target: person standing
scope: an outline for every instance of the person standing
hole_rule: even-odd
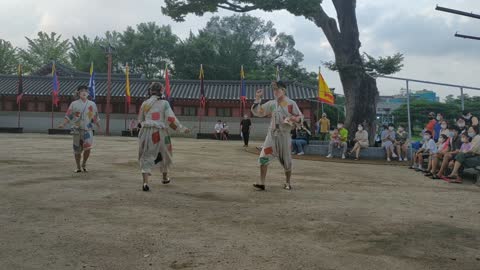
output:
[[[322,118],[317,122],[319,127],[320,133],[320,141],[326,141],[328,135],[330,130],[330,121],[327,117],[326,113],[322,113]]]
[[[245,114],[243,119],[240,124],[241,133],[244,143],[244,147],[248,147],[249,140],[250,130],[252,124],[247,114]]]
[[[169,104],[169,102],[161,98],[163,94],[163,86],[157,82],[153,82],[149,89],[150,98],[143,102],[140,109],[138,120],[141,124],[141,128],[139,132],[138,139],[139,144],[138,159],[140,166],[143,179],[143,191],[149,191],[148,181],[151,174],[151,170],[155,164],[159,163],[161,172],[163,176],[162,184],[166,184],[170,183],[170,179],[168,175],[169,170],[173,162],[172,159],[173,155],[171,139],[168,128],[185,133],[189,133],[189,129],[185,127],[179,122]]]
[[[79,99],[72,102],[67,111],[63,123],[59,125],[59,128],[64,128],[66,124],[70,123],[73,135],[73,147],[75,160],[77,168],[74,171],[75,173],[88,172],[86,164],[94,144],[93,135],[93,129],[95,124],[99,130],[101,129],[99,116],[96,104],[92,101],[88,99],[88,86],[82,85],[77,88],[79,95]],[[83,153],[83,161],[81,164],[82,157]]]
[[[255,116],[262,117],[271,116],[271,119],[266,138],[259,157],[260,171],[260,182],[252,185],[259,190],[265,190],[265,182],[268,166],[272,160],[278,158],[285,172],[286,182],[283,189],[290,190],[291,186],[290,182],[292,170],[291,143],[291,131],[295,125],[300,125],[303,121],[303,115],[295,102],[286,96],[286,86],[282,81],[272,82],[273,94],[276,100],[271,100],[261,105],[261,100],[264,94],[262,89],[257,90],[255,100],[251,110]]]

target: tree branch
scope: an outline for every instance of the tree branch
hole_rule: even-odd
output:
[[[335,19],[329,16],[328,15],[324,10],[320,4],[317,11],[310,16],[306,17],[307,19],[311,20],[319,27],[323,30],[329,42],[334,50],[335,50],[336,45],[338,42],[339,37],[340,39],[340,32],[337,26]]]
[[[222,3],[217,5],[218,8],[220,8],[236,12],[238,12],[242,13],[251,11],[256,9],[258,8],[254,5],[250,6],[243,6],[237,5],[227,1],[225,1]],[[223,4],[225,5],[222,5]]]

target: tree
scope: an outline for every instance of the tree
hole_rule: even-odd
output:
[[[0,74],[13,74],[16,72],[17,68],[18,61],[17,60],[16,50],[12,45],[10,42],[0,39]]]
[[[173,34],[170,26],[159,26],[152,22],[138,24],[136,30],[129,26],[120,36],[120,42],[118,50],[118,56],[122,64],[129,63],[132,72],[145,74],[145,77],[149,79],[161,77],[166,63],[171,63],[172,55],[179,38]]]
[[[101,47],[105,41],[103,41],[98,37],[96,37],[92,40],[85,36],[72,37],[71,50],[69,53],[70,59],[72,64],[76,70],[87,72],[89,71],[91,63],[94,62],[94,68],[96,72],[107,72],[107,63],[104,51]]]
[[[373,123],[376,117],[376,102],[379,95],[374,77],[369,75],[360,52],[361,45],[356,15],[356,0],[332,0],[337,14],[337,20],[329,16],[322,7],[323,0],[199,0],[165,0],[165,7],[162,7],[162,12],[177,21],[183,21],[188,13],[193,13],[200,16],[207,12],[217,12],[219,8],[242,13],[257,10],[263,10],[269,12],[276,10],[286,10],[296,16],[302,16],[309,20],[322,29],[334,52],[336,63],[345,94],[347,114],[346,119],[346,124],[350,129],[352,134],[357,125],[365,121],[370,124],[372,134],[374,134]]]
[[[174,60],[176,76],[191,79],[198,77],[198,66],[203,63],[209,79],[228,80],[238,80],[240,66],[244,65],[249,79],[275,79],[275,65],[282,66],[282,75],[293,75],[286,77],[301,79],[309,78],[308,72],[300,67],[299,63],[303,60],[303,55],[295,49],[295,42],[292,36],[277,32],[271,21],[266,22],[258,18],[247,15],[234,15],[222,18],[216,16],[211,18],[204,29],[200,30],[197,36],[192,33],[186,40],[180,42],[175,54]]]
[[[20,48],[19,55],[25,66],[24,71],[30,71],[38,69],[47,63],[54,61],[59,62],[66,65],[69,65],[68,51],[69,49],[69,43],[68,39],[62,41],[61,35],[57,35],[54,31],[49,34],[43,32],[38,32],[37,38],[33,39],[26,37],[28,42],[28,46],[27,50],[21,49]]]

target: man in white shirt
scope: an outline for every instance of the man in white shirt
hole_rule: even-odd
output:
[[[221,120],[218,120],[214,127],[215,132],[214,135],[215,133],[215,138],[218,139],[222,139],[223,124]]]

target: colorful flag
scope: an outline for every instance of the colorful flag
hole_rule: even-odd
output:
[[[59,100],[58,93],[59,95],[60,84],[57,75],[55,65],[53,62],[52,67],[53,86],[52,90],[53,98],[53,104],[58,107]]]
[[[126,68],[126,92],[125,96],[126,94],[127,106],[129,107],[131,100],[130,86],[129,75],[129,67],[127,63]]]
[[[200,81],[200,104],[201,108],[205,109],[206,103],[206,99],[204,85],[204,74],[203,65],[201,64],[199,77]]]
[[[165,70],[165,87],[166,99],[169,100],[170,100],[171,92],[170,87],[170,83],[169,78],[168,67],[166,63]]]
[[[240,99],[244,107],[245,107],[246,101],[246,88],[245,75],[244,71],[243,66],[242,64],[241,69],[240,75],[241,81],[241,92]]]
[[[277,64],[276,71],[276,80],[277,82],[281,80],[280,76],[280,72],[279,67]]]
[[[92,101],[95,101],[96,97],[95,84],[95,73],[93,69],[93,62],[91,63],[90,72],[90,78],[88,87],[89,89],[89,96],[91,97]]]
[[[20,102],[23,96],[23,84],[22,71],[22,67],[20,63],[18,66],[18,81],[17,92],[17,96],[16,100],[17,104],[20,104]]]
[[[331,91],[323,77],[319,68],[318,85],[318,97],[320,101],[327,104],[334,105],[334,97]]]

